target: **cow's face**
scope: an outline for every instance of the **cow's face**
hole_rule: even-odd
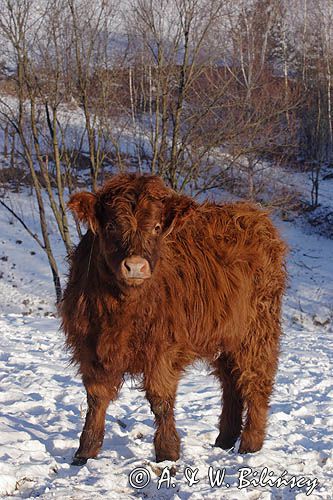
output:
[[[163,213],[163,206],[162,201],[150,198],[144,193],[123,193],[113,197],[109,191],[105,196],[101,196],[96,209],[96,217],[98,222],[97,233],[100,238],[100,247],[106,263],[110,267],[117,279],[131,286],[138,286],[151,277],[159,257],[162,237]]]
[[[99,240],[99,248],[104,262],[119,283],[126,286],[139,286],[151,278],[158,261],[163,243],[169,234],[176,228],[181,226],[194,205],[193,201],[186,197],[177,195],[171,190],[167,188],[159,177],[151,176],[137,176],[128,174],[116,176],[95,194],[84,192],[73,195],[70,200],[69,206],[81,221],[88,223],[91,231],[95,233]]]

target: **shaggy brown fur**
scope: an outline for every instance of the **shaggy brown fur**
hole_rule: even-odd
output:
[[[188,197],[179,195],[166,187],[159,177],[117,175],[95,194],[82,192],[72,196],[68,205],[79,219],[89,224],[89,229],[72,255],[69,281],[63,297],[61,311],[66,341],[78,366],[87,392],[88,412],[74,463],[80,464],[97,455],[103,443],[105,414],[110,401],[115,399],[125,374],[142,377],[142,385],[154,413],[157,427],[154,440],[157,461],[178,460],[180,444],[174,421],[174,407],[178,382],[184,370],[195,360],[205,360],[213,367],[223,389],[223,406],[216,446],[229,450],[241,434],[240,453],[255,452],[261,448],[264,440],[268,406],[278,362],[281,304],[286,278],[284,265],[285,245],[265,212],[248,203],[219,205],[212,203],[198,204]]]

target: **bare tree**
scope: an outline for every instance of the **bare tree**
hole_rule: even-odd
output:
[[[296,66],[297,73],[302,83],[304,99],[299,113],[300,133],[300,153],[305,163],[310,166],[312,184],[311,193],[311,204],[313,208],[319,204],[319,196],[320,176],[323,165],[328,164],[332,161],[333,154],[332,131],[332,82],[333,60],[333,7],[330,1],[322,0],[315,2],[311,0],[303,0],[304,14],[299,13],[298,33],[302,43],[298,45],[296,53],[297,57]]]
[[[132,3],[133,18],[129,27],[136,49],[131,54],[139,76],[136,82],[138,89],[137,94],[143,96],[144,108],[143,120],[148,116],[151,157],[150,162],[151,171],[164,176],[172,186],[179,189],[198,176],[202,159],[207,158],[208,152],[223,137],[222,126],[214,137],[210,133],[210,140],[206,147],[201,147],[201,155],[196,147],[198,136],[202,134],[203,124],[207,119],[207,115],[214,109],[225,92],[226,81],[222,83],[222,88],[218,89],[215,82],[208,77],[217,61],[217,51],[208,51],[208,42],[211,31],[216,30],[231,2],[225,1],[173,0],[172,2],[163,0],[138,0]],[[208,99],[205,106],[197,83],[200,79],[212,84],[210,89],[215,95]],[[191,104],[200,103],[200,110]]]
[[[36,157],[50,197],[50,202],[54,202],[50,178],[48,174],[47,162],[43,156],[41,149],[36,116],[37,110],[35,89],[36,89],[31,71],[29,52],[29,46],[35,42],[35,37],[38,32],[41,23],[45,16],[45,11],[38,9],[34,2],[27,0],[19,0],[14,2],[10,0],[1,0],[0,6],[2,14],[0,20],[0,28],[1,36],[5,41],[12,56],[15,69],[15,75],[14,80],[17,100],[13,107],[1,98],[1,115],[16,132],[21,144],[23,155],[29,169],[37,202],[42,236],[42,245],[40,245],[46,253],[52,273],[56,294],[57,303],[61,297],[61,289],[60,278],[49,235],[49,224],[47,219],[42,191],[41,179],[36,168]]]
[[[72,66],[72,92],[78,100],[84,114],[89,151],[91,179],[93,189],[97,189],[97,181],[106,152],[105,143],[105,135],[103,131],[103,121],[95,108],[105,109],[106,103],[102,98],[103,106],[95,101],[93,85],[98,74],[103,70],[104,82],[100,89],[99,97],[106,97],[106,80],[110,88],[111,71],[110,48],[111,39],[110,34],[113,26],[117,21],[117,4],[115,0],[95,0],[93,9],[90,1],[84,0],[66,0],[69,16],[69,24],[68,29],[71,34],[72,51],[70,55]]]
[[[285,29],[282,30],[282,60],[283,64],[282,73],[278,73],[276,47],[273,42],[273,34],[281,21],[282,9],[280,0],[255,0],[251,2],[241,2],[239,17],[231,19],[233,50],[231,62],[227,67],[234,79],[236,87],[233,114],[237,121],[237,127],[238,133],[229,145],[229,149],[232,154],[232,159],[236,155],[238,159],[239,170],[247,179],[247,197],[254,199],[260,187],[256,181],[261,175],[269,160],[280,161],[285,159],[294,153],[297,145],[295,121],[295,112],[299,103],[299,94],[297,85],[290,86],[289,81],[285,49],[286,39]]]

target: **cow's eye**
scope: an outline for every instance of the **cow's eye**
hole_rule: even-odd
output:
[[[159,223],[157,223],[154,228],[153,230],[153,234],[160,234],[162,227],[161,229],[161,224]]]
[[[105,227],[107,232],[112,232],[116,230],[116,226],[115,222],[108,222]]]

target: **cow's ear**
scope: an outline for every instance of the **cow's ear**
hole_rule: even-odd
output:
[[[171,232],[180,230],[179,229],[186,223],[193,211],[197,205],[192,199],[183,195],[173,194],[164,200],[164,222],[163,226],[164,230],[164,237],[168,236]]]
[[[80,222],[86,223],[93,232],[96,233],[97,225],[96,215],[95,211],[96,203],[96,195],[92,193],[88,192],[81,192],[72,195],[67,205],[70,210],[74,213]]]

